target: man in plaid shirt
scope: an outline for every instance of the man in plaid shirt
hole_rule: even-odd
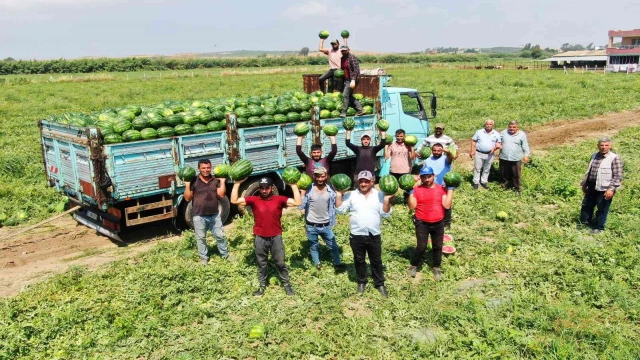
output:
[[[341,64],[341,68],[344,72],[343,107],[340,116],[345,118],[348,107],[351,105],[357,110],[356,116],[360,116],[364,114],[362,106],[358,100],[354,98],[353,94],[360,78],[359,60],[352,54],[350,52],[348,47],[343,45],[340,48],[342,55]]]
[[[616,192],[621,186],[623,174],[623,163],[621,158],[616,154],[611,151],[611,139],[604,137],[598,141],[598,146],[599,152],[594,153],[591,157],[589,167],[581,183],[584,196],[582,203],[580,218],[581,224],[593,227],[591,233],[596,234],[601,233],[604,229],[612,199]],[[597,207],[594,220],[593,213],[594,207]]]

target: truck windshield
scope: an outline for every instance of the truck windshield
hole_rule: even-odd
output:
[[[427,120],[423,105],[423,102],[421,98],[419,93],[415,92],[408,93],[402,93],[400,94],[403,113],[421,120]]]

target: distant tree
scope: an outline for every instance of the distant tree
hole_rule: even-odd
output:
[[[304,47],[299,51],[298,55],[301,56],[308,56],[309,52],[309,48],[308,47]]]
[[[586,47],[586,50],[594,50],[593,42],[589,43]]]
[[[472,48],[471,49],[467,49],[463,52],[466,53],[477,53],[477,50]]]
[[[17,60],[11,57],[6,57],[8,58],[3,59],[3,61],[8,61],[6,62],[15,61]]]
[[[535,45],[531,50],[531,57],[535,59],[536,59],[540,58],[544,56],[544,54],[540,46],[541,45]]]
[[[531,50],[532,45],[530,44],[532,43],[528,43],[524,46],[523,50]]]

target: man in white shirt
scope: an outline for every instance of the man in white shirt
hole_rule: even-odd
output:
[[[323,93],[326,93],[327,91],[325,83],[326,80],[334,77],[334,72],[341,68],[341,64],[342,52],[339,50],[340,46],[338,39],[336,39],[330,42],[331,48],[332,49],[328,50],[324,49],[324,45],[325,39],[321,39],[318,51],[328,56],[329,63],[330,69],[319,78],[319,82],[320,88]],[[344,38],[345,45],[347,45],[347,40],[348,39]],[[333,90],[339,90],[338,88]]]
[[[368,254],[375,286],[384,298],[388,297],[388,293],[383,281],[385,281],[381,256],[381,232],[380,228],[381,218],[388,218],[391,213],[391,201],[393,195],[386,196],[373,187],[375,178],[371,172],[365,170],[358,173],[358,189],[344,196],[341,192],[337,193],[335,205],[338,213],[350,213],[350,243],[354,256],[354,261],[357,277],[357,293],[364,293],[367,281],[367,267],[365,259]]]
[[[435,124],[435,129],[434,133],[426,138],[416,150],[418,154],[422,148],[422,147],[427,146],[430,148],[437,144],[441,144],[444,148],[448,148],[452,144],[456,150],[456,154],[453,159],[457,159],[459,153],[457,152],[458,148],[454,141],[450,136],[444,135],[445,125],[442,123]]]

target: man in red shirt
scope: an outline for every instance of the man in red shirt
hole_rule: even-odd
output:
[[[253,295],[262,296],[265,292],[267,280],[268,255],[270,251],[275,261],[278,275],[287,295],[293,297],[294,293],[290,285],[288,272],[285,261],[285,251],[282,236],[282,227],[281,223],[282,209],[288,207],[296,207],[301,205],[300,194],[296,184],[290,184],[293,194],[293,199],[273,194],[274,187],[273,182],[269,177],[262,177],[259,182],[260,196],[253,196],[239,197],[239,187],[246,179],[236,181],[232,189],[230,202],[237,205],[251,206],[254,218],[254,242],[255,252],[258,268],[259,289]]]
[[[431,236],[432,243],[433,271],[434,277],[437,282],[441,277],[440,265],[441,265],[444,228],[445,209],[450,209],[452,205],[454,187],[446,188],[435,183],[435,175],[433,169],[429,167],[423,167],[420,172],[420,184],[414,187],[410,194],[408,201],[408,205],[409,209],[416,210],[413,219],[416,229],[417,245],[415,250],[411,259],[411,265],[408,272],[411,277],[415,277],[427,244],[428,237]]]

